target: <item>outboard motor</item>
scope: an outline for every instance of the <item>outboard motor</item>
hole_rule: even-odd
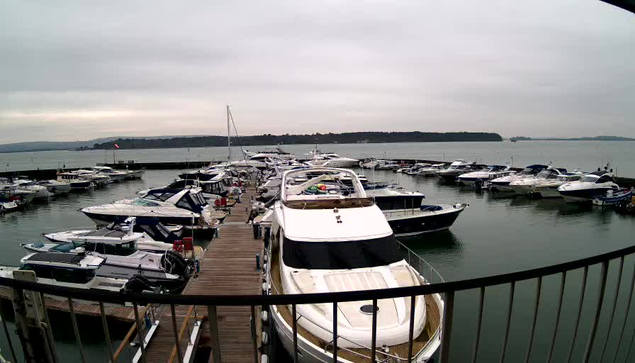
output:
[[[170,251],[166,251],[162,257],[162,265],[165,269],[167,273],[175,274],[185,278],[187,278],[191,275],[194,270],[193,262],[187,260],[180,255],[174,252]]]
[[[128,281],[125,285],[124,288],[125,291],[136,292],[150,291],[154,291],[158,288],[150,281],[142,275],[136,275],[131,278]]]

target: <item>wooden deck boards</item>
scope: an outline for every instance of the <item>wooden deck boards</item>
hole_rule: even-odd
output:
[[[253,238],[252,226],[245,223],[248,217],[248,202],[251,196],[255,194],[253,190],[249,190],[243,196],[243,203],[235,205],[221,226],[218,239],[213,240],[201,261],[201,272],[197,278],[192,280],[182,294],[251,295],[260,293],[261,272],[256,269],[256,254],[262,250],[262,241]],[[217,307],[222,362],[228,363],[253,361],[254,355],[250,321],[251,314],[250,307]],[[170,309],[167,307],[162,309],[161,322],[147,349],[147,362],[178,362],[178,358],[171,354],[175,348],[173,327]],[[181,354],[184,354],[187,346],[188,330],[184,327],[187,323],[191,330],[194,318],[192,313],[188,322],[184,323],[190,306],[177,306],[175,310],[180,337]],[[198,346],[210,346],[211,338],[208,324],[206,323],[207,307],[199,307],[197,311],[199,316],[205,318]]]

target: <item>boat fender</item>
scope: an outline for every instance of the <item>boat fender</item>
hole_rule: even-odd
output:
[[[262,338],[261,340],[263,345],[267,345],[269,341],[269,338],[267,333],[265,332],[262,333]]]
[[[268,358],[267,354],[262,354],[261,357],[261,363],[268,363]]]
[[[261,319],[263,323],[267,323],[268,321],[268,315],[267,311],[262,311],[261,314]]]

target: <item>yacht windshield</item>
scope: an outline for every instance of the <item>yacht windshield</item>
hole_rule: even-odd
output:
[[[149,200],[138,198],[139,199],[135,199],[132,203],[134,205],[145,206],[150,207],[154,207],[159,206],[159,204],[155,202],[153,202]]]
[[[595,182],[599,179],[598,176],[594,175],[584,175],[580,180],[580,182]]]
[[[293,268],[306,269],[350,269],[383,266],[402,260],[399,250],[398,243],[394,235],[381,238],[358,241],[328,242],[316,242],[296,241],[285,238],[283,245],[283,259],[285,264]]]

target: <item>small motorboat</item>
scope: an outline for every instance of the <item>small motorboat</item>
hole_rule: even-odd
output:
[[[593,204],[601,206],[611,206],[621,204],[632,200],[633,194],[632,189],[624,188],[616,191],[612,190],[607,191],[605,195],[598,196],[593,199]]]
[[[519,195],[526,195],[531,194],[535,192],[535,186],[544,182],[549,181],[556,181],[559,176],[567,175],[567,170],[563,168],[556,168],[551,166],[544,170],[543,170],[534,176],[530,176],[513,181],[509,184],[509,188],[514,192]],[[561,185],[564,183],[560,183]]]
[[[489,165],[486,169],[478,171],[471,172],[463,174],[458,177],[458,181],[460,184],[474,186],[482,186],[485,182],[505,176],[510,175],[516,173],[509,167],[498,165]]]
[[[488,184],[488,189],[492,191],[507,192],[512,192],[513,190],[510,186],[511,182],[536,175],[543,170],[548,168],[548,165],[537,164],[533,164],[526,167],[520,172],[505,176],[501,177],[491,180]]]
[[[59,194],[63,194],[67,193],[71,191],[71,184],[67,182],[55,180],[51,179],[52,180],[43,180],[38,182],[38,185],[46,187],[49,192],[56,195]]]
[[[42,284],[92,290],[121,292],[125,291],[142,292],[146,291],[159,292],[159,288],[138,274],[123,278],[113,276],[107,277],[99,275],[97,271],[104,265],[105,259],[96,255],[82,254],[40,253],[33,253],[21,258],[21,267],[9,266],[0,266],[0,277],[21,280],[28,279],[27,274],[35,273],[36,281]]]

